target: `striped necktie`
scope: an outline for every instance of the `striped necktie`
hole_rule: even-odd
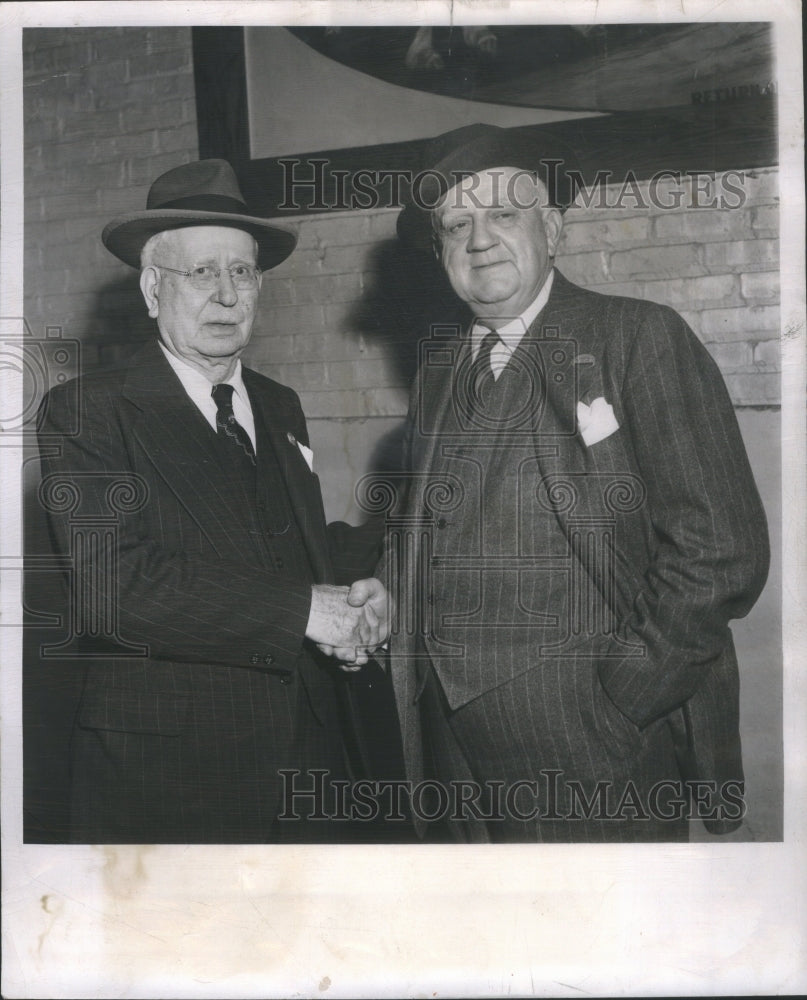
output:
[[[218,434],[230,442],[242,457],[246,457],[253,467],[256,463],[253,445],[245,429],[235,418],[232,402],[234,387],[226,383],[220,383],[213,387],[211,395],[217,406],[216,422]]]

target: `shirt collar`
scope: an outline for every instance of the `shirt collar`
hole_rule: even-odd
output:
[[[554,267],[549,273],[541,289],[535,299],[522,314],[495,330],[502,342],[511,352],[515,350],[534,321],[546,305],[551,291],[554,277]],[[477,354],[483,339],[492,328],[478,319],[473,324],[471,335],[471,342],[473,357]]]
[[[177,375],[187,394],[194,400],[211,399],[212,383],[198,370],[168,350],[160,340],[159,345],[172,368]],[[243,380],[241,360],[237,359],[234,374],[225,382],[233,386],[235,392],[248,406],[249,400]]]

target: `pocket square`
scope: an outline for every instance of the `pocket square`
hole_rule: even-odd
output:
[[[305,460],[309,469],[313,474],[313,450],[300,442],[296,443]]]
[[[287,434],[287,439],[292,446],[297,446],[305,460],[309,469],[313,474],[313,451],[308,447],[297,440],[293,433],[289,431]]]
[[[577,415],[579,430],[585,445],[589,447],[601,441],[619,429],[619,425],[614,414],[613,407],[602,397],[598,397],[588,406],[582,402],[577,403]]]

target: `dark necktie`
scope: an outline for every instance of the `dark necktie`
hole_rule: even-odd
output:
[[[226,383],[221,383],[214,386],[211,393],[217,407],[216,423],[218,434],[224,437],[238,452],[241,457],[246,457],[253,467],[255,463],[255,452],[248,434],[235,418],[232,402],[234,387]]]
[[[478,378],[493,374],[491,363],[492,351],[500,342],[499,336],[495,330],[490,330],[483,339],[475,362],[475,366],[478,371]]]
[[[491,357],[493,349],[501,341],[496,331],[490,330],[483,339],[480,348],[471,368],[469,386],[471,395],[470,402],[472,411],[482,411],[486,409],[486,396],[495,381],[491,365]]]

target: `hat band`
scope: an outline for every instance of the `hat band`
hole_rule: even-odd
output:
[[[148,210],[186,210],[236,214],[243,215],[248,213],[247,206],[237,199],[228,196],[211,194],[190,196],[163,202],[156,206],[148,206]]]

